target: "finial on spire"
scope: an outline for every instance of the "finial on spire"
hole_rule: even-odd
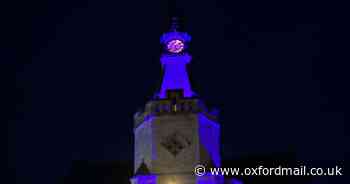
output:
[[[171,24],[171,28],[170,29],[171,31],[175,31],[176,32],[179,28],[179,21],[178,17],[172,17]]]
[[[174,40],[179,40],[183,42],[183,43],[187,42],[186,43],[191,41],[191,36],[186,33],[187,32],[182,32],[183,27],[182,22],[183,19],[181,19],[177,16],[173,16],[170,20],[170,29],[161,36],[161,43],[166,45],[169,41]]]

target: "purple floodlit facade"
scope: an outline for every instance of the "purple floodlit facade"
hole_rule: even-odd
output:
[[[210,158],[212,158],[213,163],[215,167],[219,167],[221,166],[220,147],[220,141],[219,143],[220,137],[220,127],[218,123],[211,120],[202,114],[198,114],[199,122],[198,120],[199,126],[199,133],[200,141],[206,151],[205,153],[209,153]]]
[[[183,90],[185,98],[186,97],[191,97],[194,95],[193,94],[188,76],[187,69],[186,71],[186,66],[191,60],[191,56],[188,54],[177,55],[163,54],[161,57],[161,61],[164,72],[164,74],[160,92],[159,97],[162,99],[166,97],[166,94],[167,90],[174,90],[178,89]]]
[[[191,36],[188,34],[183,32],[179,32],[175,30],[171,30],[170,32],[165,33],[162,35],[160,40],[162,44],[165,44],[171,41],[172,40],[180,40],[185,43],[191,41]]]
[[[131,181],[139,184],[157,184],[157,176],[155,175],[151,175],[152,174],[148,175],[138,175],[132,178],[131,177]]]
[[[220,146],[220,125],[217,121],[217,109],[212,109],[209,111],[202,100],[198,99],[192,90],[186,66],[191,62],[191,56],[185,51],[191,38],[187,33],[176,31],[176,24],[170,31],[162,35],[161,39],[164,49],[160,59],[163,71],[163,77],[161,86],[155,97],[146,104],[144,109],[138,112],[134,116],[134,133],[135,137],[134,142],[135,149],[134,162],[134,176],[131,180],[132,184],[224,184],[224,177],[212,175],[208,172],[201,176],[196,176],[193,171],[196,165],[200,164],[206,166],[208,171],[210,167],[221,167]]]
[[[186,71],[186,66],[191,60],[191,56],[185,52],[185,48],[187,47],[187,43],[191,40],[191,36],[183,32],[179,32],[175,30],[172,30],[163,34],[161,38],[161,42],[165,47],[167,52],[162,54],[161,58],[160,58],[162,66],[164,73],[163,79],[161,87],[159,94],[159,98],[164,99],[166,96],[166,90],[183,90],[184,96],[189,98],[193,96],[193,94],[188,76],[187,69]]]
[[[234,184],[242,184],[244,183],[240,180],[236,179],[231,179],[231,182],[229,183]]]

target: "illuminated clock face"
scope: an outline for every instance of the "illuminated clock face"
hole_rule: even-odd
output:
[[[184,43],[180,40],[172,40],[168,42],[167,45],[167,50],[172,53],[179,53],[183,51],[184,49]]]

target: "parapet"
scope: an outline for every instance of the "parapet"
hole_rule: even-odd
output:
[[[144,110],[139,111],[134,114],[134,128],[137,128],[141,123],[150,118],[159,116],[168,115],[182,114],[197,113],[201,113],[209,119],[214,120],[216,123],[218,118],[218,112],[216,108],[208,112],[208,108],[205,105],[203,101],[199,99],[194,97],[188,98],[184,97],[182,90],[167,90],[167,98],[161,99],[155,99],[150,101],[146,103]]]

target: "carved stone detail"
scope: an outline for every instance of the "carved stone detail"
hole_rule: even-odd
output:
[[[161,143],[162,146],[173,155],[175,156],[181,152],[182,150],[191,145],[191,141],[179,132],[175,132],[163,138],[162,142]]]

